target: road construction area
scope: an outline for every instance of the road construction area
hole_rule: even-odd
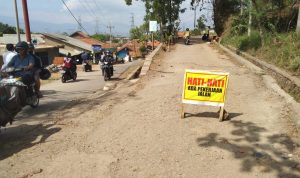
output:
[[[27,118],[20,124],[14,124],[0,131],[0,177],[93,177],[126,178],[136,177],[151,178],[161,177],[204,178],[229,177],[248,178],[300,177],[300,163],[299,134],[290,116],[292,112],[289,102],[272,77],[253,66],[243,64],[228,56],[210,43],[198,43],[192,40],[192,45],[186,45],[179,43],[171,47],[169,51],[161,51],[154,58],[147,74],[139,79],[111,81],[114,85],[114,89],[105,92],[98,90],[85,94],[53,112],[48,115],[46,109],[42,118],[43,122],[26,122]],[[218,107],[185,104],[185,118],[181,119],[183,83],[185,69],[218,71],[229,72],[229,82],[226,97],[225,108],[229,115],[225,121],[219,122]],[[35,118],[35,115],[30,115],[30,120]]]

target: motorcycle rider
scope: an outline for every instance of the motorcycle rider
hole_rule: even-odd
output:
[[[113,65],[112,63],[114,59],[113,60],[113,56],[111,52],[107,50],[107,51],[104,52],[104,54],[103,58],[100,59],[101,64],[99,65],[101,65],[102,75],[104,75],[104,73],[103,66],[104,62],[108,62],[110,67],[111,75],[113,75]]]
[[[90,64],[91,58],[90,54],[86,52],[84,52],[81,56],[82,60],[83,68],[85,71],[84,66],[85,68],[84,64],[86,65],[90,65],[88,66],[92,65]]]
[[[24,70],[16,72],[15,75],[18,77],[22,77],[23,84],[30,85],[33,81],[34,83],[33,76],[34,58],[28,53],[28,49],[29,47],[27,43],[28,42],[23,41],[16,43],[16,49],[17,55],[15,55],[7,65],[7,67],[13,67],[17,69],[21,69],[20,68],[24,69]]]
[[[190,34],[191,36],[189,29],[190,28],[186,28],[186,30],[184,36],[185,40],[187,41],[186,44],[188,44],[190,39]]]
[[[68,53],[67,57],[64,58],[64,62],[63,67],[67,70],[65,71],[70,72],[70,73],[72,77],[74,73],[74,71],[75,73],[77,68],[75,63],[72,58],[70,53]]]
[[[40,57],[38,57],[38,56],[34,54],[34,46],[31,42],[29,45],[29,49],[28,51],[30,55],[34,58],[34,65],[33,69],[34,73],[35,86],[35,90],[38,95],[38,97],[42,98],[43,96],[41,92],[40,91],[40,84],[41,86],[40,77],[40,73],[43,66],[42,67],[42,63]]]

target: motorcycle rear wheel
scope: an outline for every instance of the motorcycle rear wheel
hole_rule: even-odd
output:
[[[39,98],[37,93],[36,93],[32,96],[31,100],[32,104],[31,102],[30,105],[33,109],[34,108],[38,107],[39,103]]]
[[[104,71],[104,81],[107,81],[109,78],[107,72],[108,71]]]
[[[66,83],[66,80],[64,76],[63,75],[61,79],[62,83]]]
[[[77,78],[77,74],[76,72],[73,76],[73,80],[74,82]]]

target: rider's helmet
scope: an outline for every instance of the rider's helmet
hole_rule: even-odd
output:
[[[40,79],[45,80],[49,79],[51,76],[51,74],[49,70],[44,68],[42,70],[41,68],[40,74],[39,72]]]
[[[31,43],[28,45],[28,49],[34,49],[35,48],[33,44]]]
[[[189,28],[186,28],[186,31],[189,31]]]
[[[16,47],[16,51],[20,50],[21,49],[25,49],[26,51],[29,47],[27,43],[28,42],[22,41],[17,43],[15,49]]]

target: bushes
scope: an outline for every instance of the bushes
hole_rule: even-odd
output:
[[[262,41],[259,35],[259,33],[255,32],[250,35],[250,37],[247,36],[242,39],[238,48],[243,51],[248,51],[246,50],[254,49],[256,50],[260,48],[262,44]]]
[[[222,44],[226,45],[230,45],[235,47],[241,50],[249,53],[252,55],[260,58],[279,67],[283,68],[297,75],[300,75],[300,34],[294,33],[296,32],[276,34],[272,33],[264,33],[264,46],[262,46],[262,41],[260,37],[258,32],[254,32],[249,38],[247,35],[239,36],[240,35],[235,36],[229,35],[225,36],[222,40]]]

